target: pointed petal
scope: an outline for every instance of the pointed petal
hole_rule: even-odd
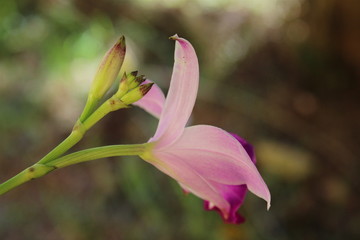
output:
[[[230,185],[237,185],[246,184],[249,190],[259,197],[264,199],[270,207],[270,193],[266,185],[254,164],[240,143],[232,136],[224,130],[212,126],[200,125],[186,128],[182,136],[172,145],[165,148],[158,148],[156,145],[154,151],[160,151],[170,153],[175,156],[178,156],[186,160],[188,165],[206,179],[223,184]]]
[[[176,40],[175,53],[175,61],[168,94],[165,103],[164,109],[161,115],[157,130],[151,141],[156,141],[162,139],[159,145],[167,145],[174,141],[181,135],[193,109],[198,89],[199,75],[199,71],[198,60],[194,49],[188,41],[175,35],[172,39]]]
[[[155,84],[154,84],[150,90],[146,95],[136,102],[132,104],[142,108],[146,111],[153,115],[154,117],[159,118],[161,114],[165,101],[165,97],[161,89]],[[141,85],[151,83],[151,81],[147,80],[145,80]]]

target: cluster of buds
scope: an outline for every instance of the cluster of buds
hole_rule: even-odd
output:
[[[88,118],[96,109],[99,103],[111,87],[116,79],[119,73],[125,57],[126,49],[125,39],[123,35],[105,55],[101,62],[90,89],[85,107],[79,119],[82,122]],[[112,98],[126,105],[132,104],[142,98],[152,87],[152,83],[144,83],[145,79],[144,75],[137,76],[137,70],[128,74],[124,73],[119,85],[119,89]]]
[[[128,105],[133,103],[141,99],[151,88],[153,84],[154,83],[146,83],[145,81],[146,79],[144,75],[137,76],[138,71],[134,71],[129,74],[124,73],[119,85],[118,91],[116,92],[114,96],[115,96],[121,100],[124,104]]]
[[[109,113],[121,109],[126,108],[131,104],[135,103],[147,94],[150,90],[153,84],[145,79],[143,75],[137,77],[137,70],[128,74],[124,74],[120,81],[118,91],[109,98],[104,100],[105,95],[113,85],[118,76],[125,57],[126,49],[125,38],[121,37],[105,55],[102,60],[93,80],[84,109],[78,120],[76,122],[69,136],[36,163],[5,182],[0,184],[0,195],[32,179],[40,177],[60,167],[59,162],[62,163],[61,167],[74,164],[72,160],[66,159],[65,153],[83,138],[84,134],[93,126]],[[144,147],[136,144],[134,150],[122,151],[127,154],[136,152]],[[85,154],[93,159],[97,159],[97,155]],[[65,158],[66,163],[62,162]],[[79,156],[83,156],[81,153]]]

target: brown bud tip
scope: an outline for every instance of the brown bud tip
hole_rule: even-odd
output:
[[[147,83],[149,84],[145,84],[140,86],[140,90],[143,96],[144,96],[149,92],[152,87],[154,83]]]
[[[125,37],[123,36],[121,36],[118,41],[116,45],[118,48],[124,51],[125,51],[126,47]]]
[[[139,75],[141,76],[136,77],[135,82],[139,85],[145,81],[146,79],[144,75]]]
[[[135,77],[137,76],[138,72],[139,71],[134,71],[129,74]]]

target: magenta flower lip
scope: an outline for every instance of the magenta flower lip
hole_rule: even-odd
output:
[[[188,41],[175,35],[170,38],[176,41],[175,52],[175,61],[169,89],[166,99],[159,88],[155,85],[143,99],[136,104],[159,118],[158,127],[153,137],[149,140],[148,149],[141,157],[178,182],[185,192],[190,192],[205,200],[205,208],[209,210],[217,210],[222,216],[224,220],[230,223],[239,223],[245,221],[237,212],[243,201],[248,190],[266,201],[269,210],[270,204],[270,192],[255,165],[255,156],[252,146],[240,137],[213,126],[205,125],[200,125],[185,127],[188,121],[194,106],[198,89],[199,79],[199,68],[197,56],[193,47]]]

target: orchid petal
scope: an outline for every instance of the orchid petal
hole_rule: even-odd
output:
[[[222,184],[231,185],[237,185],[246,184],[249,190],[259,197],[264,199],[268,204],[268,209],[270,206],[270,193],[266,185],[254,164],[245,150],[239,142],[235,138],[225,131],[216,127],[204,125],[199,125],[186,128],[182,136],[173,144],[165,148],[155,146],[154,152],[160,151],[170,153],[175,156],[181,157],[193,169],[205,178]]]
[[[243,203],[247,192],[247,188],[246,185],[240,185],[236,186],[219,184],[218,183],[209,181],[213,185],[226,201],[230,204],[230,208],[228,213],[227,214],[227,219],[226,217],[220,209],[215,205],[211,202],[207,201],[206,200],[204,205],[206,210],[215,210],[219,212],[222,216],[225,221],[229,223],[241,223],[245,221],[244,217],[237,213],[238,210]]]
[[[146,111],[153,115],[154,117],[159,118],[161,114],[165,101],[165,97],[161,89],[155,84],[154,84],[148,93],[139,100],[132,104],[144,109]],[[148,80],[144,80],[143,84],[151,83],[152,82]]]
[[[256,163],[256,158],[255,154],[254,147],[244,139],[236,134],[234,133],[230,133],[243,147],[247,153],[254,164]]]
[[[153,165],[166,174],[178,181],[182,187],[186,192],[190,192],[199,197],[215,204],[221,211],[225,216],[229,211],[230,207],[229,203],[225,200],[215,187],[206,179],[194,169],[189,165],[189,161],[181,156],[174,155],[170,153],[162,152],[153,152],[155,159],[159,159],[154,161],[148,161]]]
[[[169,91],[165,102],[164,109],[161,114],[158,126],[155,135],[150,141],[156,141],[162,138],[158,145],[164,145],[169,144],[177,139],[181,135],[193,109],[198,89],[199,71],[198,60],[194,49],[188,41],[175,35],[172,39],[176,40],[175,53],[175,61]]]
[[[220,184],[213,182],[212,184],[230,205],[230,209],[228,214],[228,218],[225,217],[219,208],[210,202],[205,200],[204,202],[204,206],[206,210],[214,210],[220,213],[225,221],[229,223],[235,223],[237,224],[245,222],[245,218],[238,213],[238,209],[240,208],[244,201],[247,192],[247,188],[245,184],[239,185],[230,185]],[[255,163],[256,159],[254,150],[253,146],[244,139],[236,134],[230,133],[244,148],[248,154],[253,163]]]

